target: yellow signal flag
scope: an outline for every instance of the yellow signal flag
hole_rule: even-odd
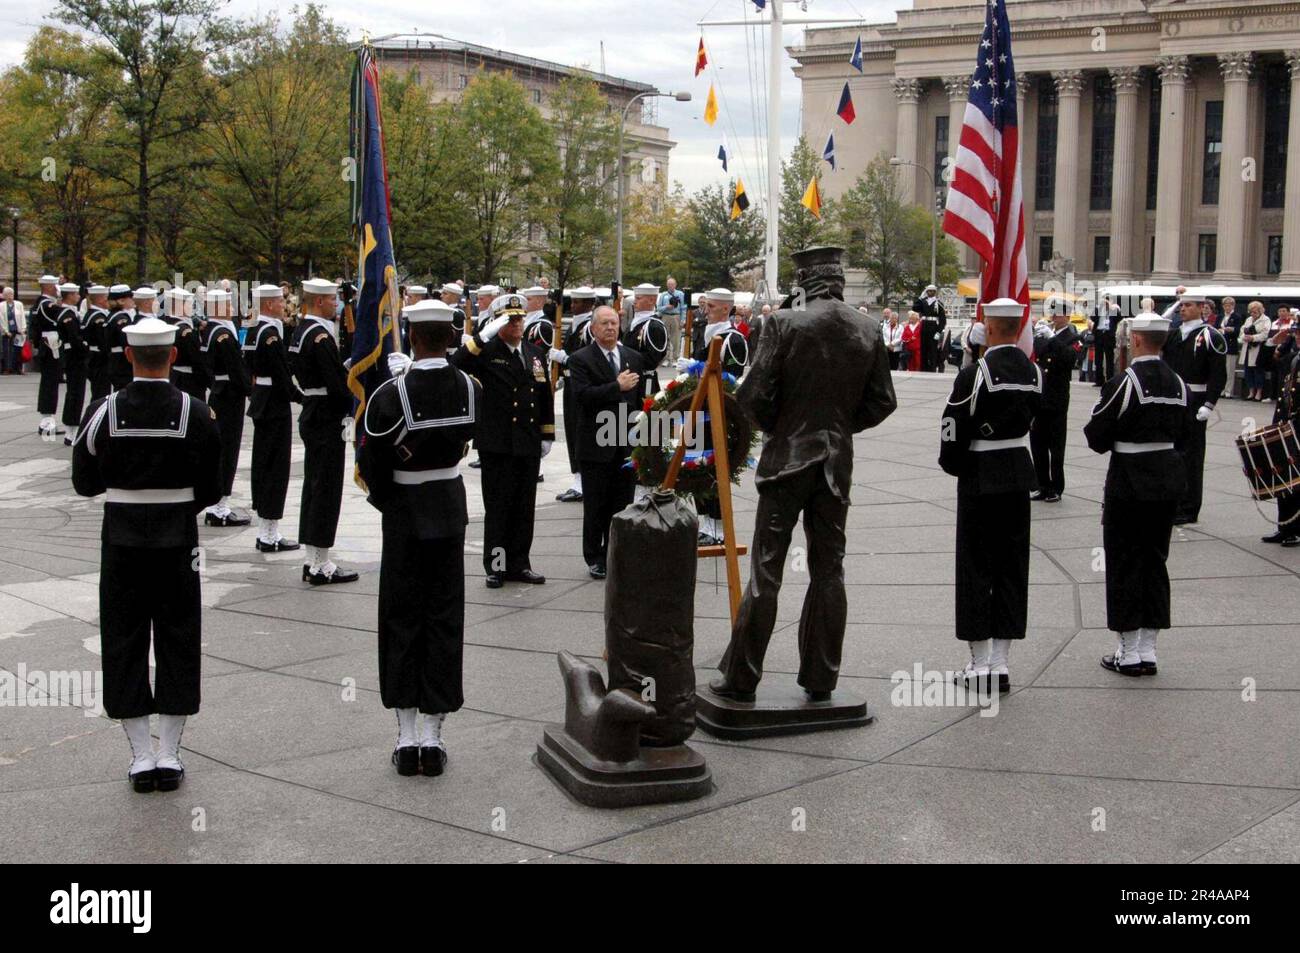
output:
[[[814,173],[814,175],[801,199],[801,204],[811,212],[816,218],[821,219],[821,210],[822,204],[817,177]]]
[[[705,122],[710,126],[716,123],[718,116],[718,105],[714,87],[711,82],[703,117]]]
[[[749,206],[749,201],[744,188],[742,180],[738,178],[729,217],[729,220],[736,220]]]

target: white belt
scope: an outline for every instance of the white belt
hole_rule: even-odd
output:
[[[111,353],[122,353],[124,347],[120,346],[115,346],[110,348]]]
[[[97,353],[100,351],[100,347],[97,345],[88,345],[89,351]]]
[[[193,502],[195,498],[193,487],[170,489],[134,489],[108,488],[106,495],[107,502],[114,503],[147,504],[163,504]]]
[[[1174,450],[1174,442],[1135,442],[1117,441],[1114,446],[1114,452],[1125,454],[1137,454],[1169,450]]]
[[[51,349],[58,347],[60,342],[59,336],[57,332],[42,332],[42,337]]]
[[[305,396],[328,396],[328,389],[324,387],[314,387],[312,388],[301,388],[301,393]]]
[[[273,386],[273,379],[268,376],[258,376],[253,378],[253,383],[258,386]]]
[[[1030,439],[1027,434],[1021,437],[996,440],[985,440],[979,439],[971,441],[969,449],[975,452],[985,452],[1018,448],[1030,449]]]
[[[173,365],[173,370],[182,373],[192,373],[193,371],[192,367],[189,366]]]
[[[393,471],[393,482],[400,485],[417,485],[429,482],[450,480],[459,477],[459,466],[455,465],[450,467],[415,471],[405,471],[397,470]]]
[[[214,381],[230,381],[230,375],[226,374],[218,374],[214,376]]]
[[[1208,384],[1203,384],[1187,383],[1187,386],[1190,391],[1197,392],[1206,392],[1208,388]]]

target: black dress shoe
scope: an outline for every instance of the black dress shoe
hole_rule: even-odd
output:
[[[149,769],[129,775],[129,779],[132,785],[133,791],[137,793],[150,793],[156,790],[156,769]]]
[[[439,746],[424,746],[419,749],[419,761],[421,773],[427,777],[442,775],[447,759],[446,750]]]
[[[1151,676],[1156,675],[1158,670],[1156,662],[1148,662],[1144,661],[1140,663],[1143,676]]]
[[[556,500],[562,502],[579,502],[583,500],[583,494],[575,489],[571,488],[556,496]]]
[[[413,776],[418,774],[420,765],[420,749],[415,746],[396,747],[391,756],[391,762],[396,768],[398,774],[402,776]]]
[[[314,586],[348,583],[359,580],[359,573],[357,572],[336,567],[332,573],[327,573],[320,571],[313,571],[308,567],[304,567],[304,576],[309,583]]]
[[[1103,668],[1130,677],[1138,677],[1144,675],[1144,669],[1142,663],[1138,663],[1129,665],[1122,665],[1117,662],[1114,654],[1103,656],[1100,663]]]
[[[1173,525],[1178,526],[1193,524],[1197,521],[1195,517],[1188,515],[1177,515],[1173,521]]]
[[[268,553],[277,552],[294,551],[300,549],[300,544],[286,538],[282,538],[273,543],[266,543],[259,538],[255,542],[256,549],[261,552]]]
[[[708,687],[711,692],[721,697],[742,702],[754,702],[757,694],[751,691],[747,692],[733,688],[724,677],[710,682]]]
[[[245,526],[250,525],[251,519],[247,517],[241,517],[232,512],[224,516],[220,516],[207,512],[204,518],[205,525],[219,527]]]
[[[155,768],[156,788],[158,792],[168,792],[177,790],[184,778],[184,769],[166,768]]]
[[[504,583],[500,574],[492,573],[486,575],[485,580],[485,584],[487,588],[494,589],[502,588]]]
[[[598,565],[591,565],[588,570],[592,579],[605,579],[607,575],[606,568]]]
[[[537,585],[543,584],[547,581],[543,575],[530,569],[526,569],[521,571],[504,574],[505,580]]]
[[[64,445],[68,447],[72,447],[74,442],[71,437],[65,436]]]
[[[1282,548],[1292,548],[1300,546],[1300,537],[1291,536],[1285,539],[1281,543]]]
[[[1053,493],[1042,496],[1041,501],[1047,503],[1057,503],[1061,502],[1061,496],[1054,493]]]
[[[539,483],[544,483],[544,474],[539,472],[536,482]]]
[[[1040,490],[1036,490],[1030,494],[1030,501],[1041,501],[1046,498],[1047,494]]]
[[[481,458],[477,458],[468,464],[470,468],[477,469],[481,468]]]

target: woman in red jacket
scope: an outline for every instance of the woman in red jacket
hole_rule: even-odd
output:
[[[921,367],[921,323],[919,314],[915,311],[909,311],[907,325],[903,328],[901,344],[905,359],[901,361],[902,369],[910,371],[919,371]]]

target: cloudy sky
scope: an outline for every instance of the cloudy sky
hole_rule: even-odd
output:
[[[409,32],[429,32],[567,64],[600,69],[603,41],[606,73],[653,84],[662,90],[689,90],[695,98],[689,104],[659,99],[659,121],[679,144],[671,156],[670,176],[692,190],[726,179],[716,156],[722,133],[735,160],[730,171],[741,173],[751,194],[759,192],[759,160],[765,134],[767,28],[706,27],[705,42],[715,72],[692,76],[700,20],[737,20],[757,15],[752,0],[445,0],[366,0],[360,3],[326,0],[321,4],[356,37],[365,29],[373,36]],[[0,20],[8,27],[0,41],[0,63],[6,67],[20,61],[28,38],[57,6],[52,0],[0,0]],[[808,0],[806,15],[793,0],[786,3],[787,17],[850,18],[889,23],[898,8],[910,8],[911,0]],[[782,138],[783,156],[792,147],[799,125],[799,85],[784,52]],[[235,17],[277,12],[286,17],[294,4],[269,0],[228,0],[227,12]],[[721,117],[712,128],[701,120],[711,74],[718,83]],[[785,45],[800,42],[803,27],[786,26]]]

